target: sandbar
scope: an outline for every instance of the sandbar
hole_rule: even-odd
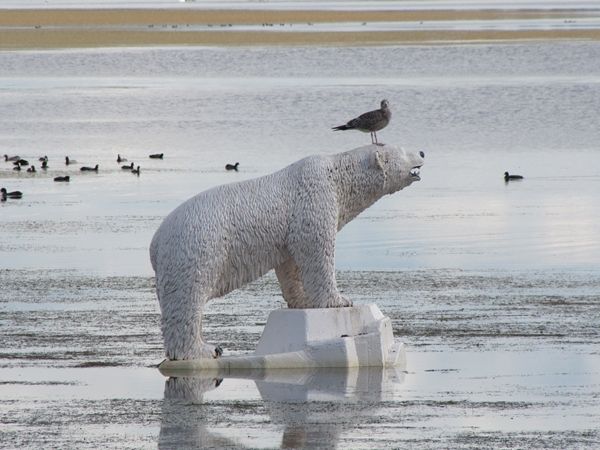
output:
[[[574,10],[419,10],[402,11],[322,10],[216,10],[194,9],[146,9],[142,8],[122,9],[2,9],[0,15],[0,50],[17,49],[72,48],[130,46],[165,46],[198,45],[216,46],[233,45],[380,45],[461,42],[543,40],[600,40],[600,28],[572,28],[478,29],[472,30],[452,29],[402,30],[376,29],[377,22],[396,22],[429,23],[433,21],[492,21],[558,19],[571,20],[598,15],[597,10],[591,13]],[[306,25],[345,23],[370,24],[368,31],[306,31]],[[236,29],[243,25],[256,27],[252,29]],[[294,32],[293,27],[299,24],[305,26]],[[282,27],[291,27],[284,31]]]

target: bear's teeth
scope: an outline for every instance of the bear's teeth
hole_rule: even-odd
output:
[[[410,174],[413,176],[419,176],[420,172],[420,169],[418,168],[413,168],[412,170],[411,168]]]

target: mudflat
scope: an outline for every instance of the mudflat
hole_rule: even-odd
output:
[[[506,28],[498,26],[469,29],[453,26],[453,22],[485,21],[494,24],[510,21],[562,20],[566,23],[598,14],[573,10],[434,10],[384,11],[334,10],[230,10],[132,8],[128,9],[4,9],[0,15],[0,49],[7,49],[174,45],[370,45],[415,43],[540,40],[557,39],[600,40],[600,29],[593,27],[526,27]],[[357,24],[354,29],[335,29],[325,24]],[[414,24],[410,28],[377,27],[381,24]],[[428,27],[431,23],[446,24],[432,28]]]

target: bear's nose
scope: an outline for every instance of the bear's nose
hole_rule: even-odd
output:
[[[422,151],[419,152],[419,153],[422,158],[426,157],[425,156],[425,153]]]

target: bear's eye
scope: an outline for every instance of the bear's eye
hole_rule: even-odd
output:
[[[425,153],[422,151],[419,152],[419,153],[422,158],[426,157],[425,156]]]

